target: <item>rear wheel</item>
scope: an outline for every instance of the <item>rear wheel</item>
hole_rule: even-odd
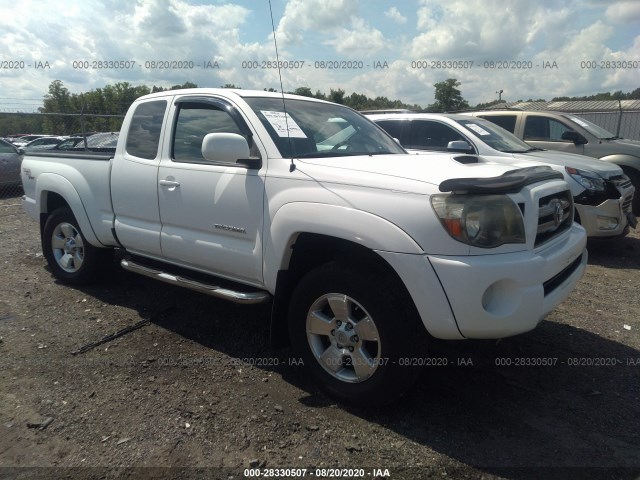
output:
[[[387,404],[401,396],[415,381],[419,370],[411,360],[419,350],[419,343],[425,336],[411,316],[396,287],[387,279],[381,279],[375,275],[331,263],[314,270],[304,276],[293,293],[289,315],[289,325],[290,335],[294,348],[304,361],[305,366],[323,390],[341,401],[361,407],[372,407]]]
[[[106,266],[107,261],[111,258],[111,250],[94,247],[86,241],[71,210],[66,207],[54,210],[46,221],[43,231],[42,241],[43,253],[55,277],[66,283],[75,284],[86,284],[98,279]]]

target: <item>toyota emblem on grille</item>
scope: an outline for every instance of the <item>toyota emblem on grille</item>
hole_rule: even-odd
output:
[[[559,199],[555,199],[552,201],[553,207],[553,216],[554,224],[556,227],[560,225],[562,223],[564,210],[561,203]]]

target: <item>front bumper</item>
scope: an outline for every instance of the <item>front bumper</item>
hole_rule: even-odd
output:
[[[552,310],[567,297],[584,273],[588,258],[584,228],[574,223],[568,235],[537,250],[516,253],[472,256],[405,255],[379,252],[396,270],[403,280],[413,299],[424,324],[430,334],[437,338],[450,339],[472,338],[485,339],[503,338],[532,330]]]
[[[599,205],[593,206],[575,203],[575,208],[579,216],[580,223],[585,229],[588,237],[600,237],[617,236],[623,234],[629,223],[628,215],[631,213],[624,211],[626,203],[631,203],[626,201],[626,197],[614,200],[610,199],[605,201]]]

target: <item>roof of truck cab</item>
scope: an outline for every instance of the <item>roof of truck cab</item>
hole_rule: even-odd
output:
[[[471,116],[457,113],[456,114],[450,113],[412,112],[414,113],[399,113],[377,114],[368,114],[365,116],[373,121],[387,120],[392,119],[398,120],[401,119],[436,119],[444,117],[454,120],[469,120]]]
[[[246,97],[261,97],[282,98],[294,100],[296,99],[324,103],[331,103],[324,100],[303,96],[285,93],[284,95],[279,92],[269,92],[261,90],[251,90],[220,88],[191,88],[189,89],[179,89],[153,93],[139,97],[136,101],[154,98],[158,98],[177,95],[216,95]]]

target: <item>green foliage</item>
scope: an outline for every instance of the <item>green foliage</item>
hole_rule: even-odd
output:
[[[134,86],[126,82],[119,82],[115,84],[76,94],[69,91],[60,80],[54,80],[49,86],[43,101],[43,106],[39,108],[39,112],[46,115],[39,116],[31,115],[14,115],[8,114],[0,117],[0,136],[16,133],[41,133],[59,135],[66,135],[79,132],[102,131],[116,131],[120,129],[124,115],[132,103],[138,98],[146,94],[171,90],[198,87],[195,83],[190,82],[174,85],[168,88],[153,85],[152,89],[145,85]],[[57,113],[70,114],[74,116],[52,115]],[[84,114],[83,118],[78,114]],[[100,117],[94,115],[105,115]]]
[[[638,88],[628,93],[624,93],[620,90],[613,92],[604,92],[586,96],[577,96],[571,97],[565,96],[552,98],[552,101],[588,101],[592,100],[599,101],[622,100],[635,100],[640,99],[640,88]]]
[[[435,91],[434,98],[436,99],[434,104],[429,105],[429,111],[438,112],[444,112],[467,109],[469,106],[468,102],[463,98],[461,92],[458,88],[461,84],[456,78],[450,78],[446,80],[435,84],[434,83]]]
[[[85,113],[83,126],[79,116],[36,115],[18,114],[0,114],[0,136],[18,133],[42,133],[62,135],[84,131],[114,131],[119,130],[124,115],[133,101],[142,95],[170,90],[198,87],[193,83],[188,81],[168,88],[154,85],[150,88],[144,85],[134,86],[125,81],[81,93],[70,93],[61,80],[54,80],[49,86],[39,112],[49,114],[61,113],[76,114]],[[341,88],[335,89],[331,88],[328,94],[317,90],[314,94],[310,87],[297,87],[292,93],[297,95],[326,100],[345,105],[357,110],[406,109],[417,111],[446,111],[463,110],[469,108],[468,102],[463,98],[459,88],[461,84],[457,79],[451,78],[435,84],[434,103],[425,108],[416,104],[411,105],[382,96],[372,98],[360,93],[354,92],[349,95]],[[557,97],[552,100],[597,100],[640,99],[640,87],[626,94],[621,91],[579,97]],[[475,109],[484,109],[500,102],[496,101],[478,104]],[[222,88],[242,89],[238,85],[227,83]],[[91,115],[115,115],[112,117],[97,117]],[[272,87],[264,91],[277,92]],[[526,101],[545,101],[544,99],[530,100]]]

